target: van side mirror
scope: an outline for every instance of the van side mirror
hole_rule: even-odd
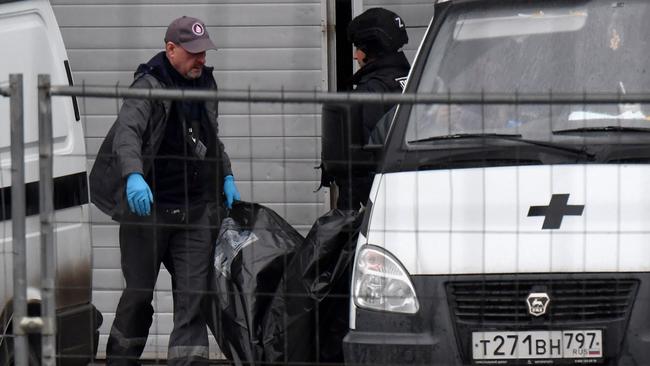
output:
[[[324,104],[322,111],[322,148],[321,158],[324,170],[331,176],[340,178],[349,177],[353,171],[365,170],[370,171],[375,170],[383,145],[368,145],[364,143],[360,117],[360,108],[353,104]]]

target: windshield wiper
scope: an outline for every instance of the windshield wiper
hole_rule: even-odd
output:
[[[607,132],[635,133],[650,133],[650,128],[627,127],[621,126],[606,126],[602,127],[588,127],[569,129],[552,131],[552,133],[556,135],[569,134],[592,133]]]
[[[519,134],[508,134],[486,133],[461,133],[457,134],[454,134],[438,136],[434,136],[422,139],[412,140],[408,143],[421,143],[435,141],[444,140],[467,139],[475,138],[496,139],[511,140],[509,139],[520,140],[523,136]]]
[[[529,145],[533,145],[555,150],[563,151],[593,159],[595,155],[588,152],[583,149],[579,149],[555,144],[550,142],[546,142],[534,140],[523,139],[521,134],[507,134],[487,133],[483,134],[479,133],[462,133],[460,134],[455,134],[430,137],[423,139],[409,141],[409,143],[423,143],[436,141],[468,139],[481,139],[500,140],[511,141]]]

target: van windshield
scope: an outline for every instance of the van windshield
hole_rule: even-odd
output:
[[[650,84],[650,1],[594,1],[526,1],[472,2],[452,6],[443,23],[429,52],[417,89],[419,93],[522,93],[636,93],[648,91]],[[433,143],[462,135],[498,134],[519,136],[523,139],[584,144],[585,135],[599,131],[630,133],[650,128],[650,104],[567,105],[480,105],[434,104],[428,105],[414,105],[411,109],[406,136],[407,143]]]

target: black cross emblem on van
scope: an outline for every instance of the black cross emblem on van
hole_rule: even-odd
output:
[[[568,205],[569,194],[553,194],[549,206],[530,206],[527,217],[542,216],[546,217],[543,223],[542,229],[559,229],[561,225],[564,215],[581,216],[584,209],[584,205]]]

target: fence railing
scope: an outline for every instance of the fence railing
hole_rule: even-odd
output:
[[[56,274],[55,249],[53,243],[53,221],[52,155],[52,132],[51,109],[49,101],[49,76],[39,75],[39,109],[38,114],[39,136],[39,198],[41,257],[41,317],[27,317],[27,293],[26,210],[24,135],[23,84],[22,75],[10,75],[10,87],[2,90],[2,94],[10,97],[11,173],[11,201],[13,256],[13,309],[14,361],[16,365],[27,365],[29,351],[28,334],[39,333],[42,338],[42,365],[51,366],[56,364],[55,278]]]
[[[650,102],[650,93],[557,93],[550,91],[546,93],[450,93],[406,93],[400,94],[333,92],[277,91],[227,91],[156,89],[134,89],[126,87],[94,86],[72,86],[52,85],[50,89],[50,95],[69,96],[80,96],[100,98],[128,98],[151,99],[184,100],[213,100],[234,102],[279,103],[336,103],[367,104],[541,104],[545,105],[554,104],[558,105],[575,104],[601,104],[646,103]]]
[[[25,238],[26,232],[25,225],[26,207],[25,209],[24,159],[23,94],[23,75],[10,75],[10,88],[3,95],[11,97],[10,104],[10,120],[11,146],[12,188],[11,194],[12,200],[12,208],[13,258],[13,289],[14,317],[13,326],[15,357],[17,365],[27,365],[28,346],[25,323],[27,313],[26,292],[26,253]]]

